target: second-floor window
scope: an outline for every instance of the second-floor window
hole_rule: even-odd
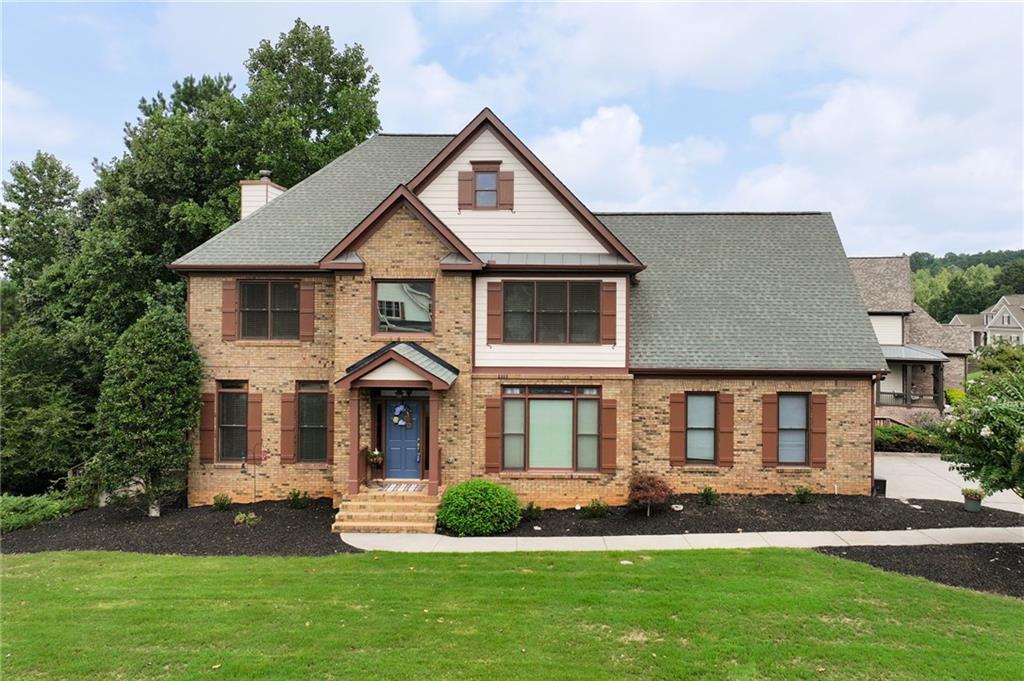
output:
[[[434,285],[432,281],[403,280],[403,281],[375,281],[375,310],[376,316],[374,327],[375,333],[386,333],[407,334],[412,333],[427,334],[433,332],[433,291]]]
[[[600,294],[600,282],[532,281],[506,281],[503,285],[503,336],[506,343],[599,343]]]
[[[264,281],[260,282],[240,282],[240,337],[244,339],[299,339],[299,286],[297,282],[273,282]]]
[[[496,208],[498,204],[498,174],[497,169],[493,170],[477,170],[474,174],[474,207],[480,209]]]

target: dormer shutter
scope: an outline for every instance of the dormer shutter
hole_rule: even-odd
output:
[[[513,210],[513,198],[514,194],[513,181],[513,171],[502,171],[498,173],[497,209],[502,210]]]
[[[471,171],[460,171],[458,174],[458,210],[465,210],[472,209],[474,204],[474,173]]]

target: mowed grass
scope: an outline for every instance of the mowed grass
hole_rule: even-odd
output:
[[[370,554],[312,558],[186,557],[87,552],[4,556],[3,566],[0,656],[3,678],[416,679],[470,678],[507,679],[1020,679],[1024,671],[1024,601],[950,588],[804,550],[432,555]]]

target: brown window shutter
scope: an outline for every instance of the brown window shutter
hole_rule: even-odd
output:
[[[776,467],[778,463],[778,395],[774,393],[762,395],[762,466],[767,467]]]
[[[494,344],[501,343],[503,335],[503,290],[501,282],[488,282],[487,287],[487,344]]]
[[[686,395],[682,393],[672,393],[669,397],[669,462],[671,466],[681,466],[685,464],[686,452]]]
[[[616,282],[602,282],[601,286],[600,309],[600,332],[601,344],[608,345],[614,345],[616,342],[616,290],[617,286]]]
[[[823,394],[812,394],[810,398],[810,447],[809,458],[811,467],[822,468],[826,467],[827,431],[827,396]]]
[[[282,464],[294,463],[296,459],[296,431],[297,405],[295,393],[286,393],[281,395],[280,434],[280,456]]]
[[[612,399],[601,400],[601,440],[599,456],[599,468],[602,473],[615,473],[617,461],[617,401]]]
[[[514,193],[513,188],[513,171],[500,171],[498,174],[498,182],[497,205],[498,209],[503,210],[512,210]]]
[[[471,171],[460,171],[458,174],[458,210],[472,209],[474,204],[474,173]]]
[[[238,334],[238,283],[236,279],[227,279],[223,281],[222,296],[222,340],[227,341],[232,341],[237,340]]]
[[[302,280],[300,284],[299,311],[299,337],[301,341],[313,341],[315,330],[315,282],[311,280]]]
[[[329,393],[327,400],[327,451],[326,460],[328,464],[333,464],[334,460],[334,445],[335,413],[335,393]]]
[[[734,460],[734,396],[729,393],[718,393],[716,403],[716,424],[717,428],[716,439],[716,455],[717,465],[725,467],[732,467]]]
[[[200,463],[211,463],[215,462],[216,438],[216,416],[215,411],[216,397],[215,393],[204,393],[201,397],[200,424],[199,442],[200,446]]]
[[[485,428],[485,471],[489,473],[499,472],[501,466],[502,422],[501,413],[503,401],[499,398],[487,398],[486,403]]]
[[[258,393],[249,393],[247,397],[247,435],[248,457],[249,461],[256,463],[262,461],[262,394]]]

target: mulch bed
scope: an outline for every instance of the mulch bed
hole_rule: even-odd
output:
[[[114,507],[90,509],[31,527],[6,533],[2,539],[2,550],[7,553],[71,550],[123,551],[160,554],[205,555],[321,555],[360,551],[340,541],[339,536],[329,531],[335,516],[331,499],[315,499],[304,509],[291,508],[284,502],[262,502],[255,504],[234,504],[230,511],[218,511],[209,506],[186,508],[180,503],[164,509],[160,518],[149,518],[139,510]],[[262,520],[255,526],[237,526],[232,523],[236,513],[254,511]]]
[[[829,547],[816,549],[821,553],[866,563],[885,570],[922,577],[940,583],[982,591],[987,591],[1024,599],[1024,544],[962,544],[958,545]]]
[[[1024,525],[1024,515],[1007,511],[984,508],[978,513],[964,512],[961,502],[930,500],[902,500],[879,497],[815,495],[810,503],[800,504],[790,495],[743,496],[722,495],[718,504],[711,506],[702,504],[698,495],[678,495],[671,498],[670,504],[681,504],[684,509],[653,511],[648,518],[644,511],[623,507],[612,507],[606,517],[588,519],[583,510],[545,510],[540,520],[523,522],[507,534],[513,536],[589,536],[820,530],[897,530],[954,527],[995,527]]]

